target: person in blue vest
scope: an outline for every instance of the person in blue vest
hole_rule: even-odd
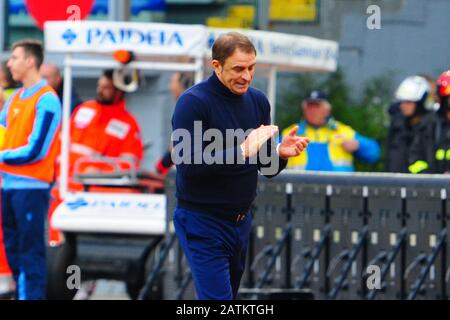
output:
[[[375,140],[364,136],[358,133],[349,126],[342,123],[336,120],[332,117],[332,107],[325,93],[321,91],[311,91],[302,104],[302,108],[304,116],[304,120],[290,126],[282,131],[282,136],[286,136],[295,127],[300,127],[296,135],[308,137],[311,140],[307,150],[296,157],[290,158],[287,167],[288,169],[319,171],[350,172],[355,171],[354,164],[354,159],[356,158],[368,164],[372,164],[378,161],[380,157],[380,146]]]

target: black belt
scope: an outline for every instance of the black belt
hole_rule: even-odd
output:
[[[246,217],[248,213],[239,213],[241,214],[234,215],[231,217],[231,221],[236,222],[234,223],[239,223],[245,220]]]
[[[234,223],[240,223],[245,220],[245,219],[250,213],[250,208],[248,209],[241,210],[237,213],[233,214],[229,214],[214,212],[208,212],[207,210],[203,210],[199,207],[191,204],[191,203],[182,200],[178,200],[178,204],[183,208],[201,213],[224,220],[230,221]]]
[[[205,213],[211,216],[215,217],[232,222],[236,223],[240,223],[243,222],[249,213],[248,211],[244,211],[242,212],[230,215],[226,214],[210,213]]]

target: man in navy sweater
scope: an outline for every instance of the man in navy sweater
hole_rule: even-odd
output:
[[[228,300],[235,298],[244,269],[248,239],[252,220],[250,208],[256,196],[258,169],[264,176],[273,177],[285,168],[288,158],[299,155],[307,146],[309,139],[296,136],[297,128],[295,128],[275,147],[273,136],[278,132],[278,127],[270,125],[270,105],[263,93],[250,87],[254,74],[256,62],[256,50],[248,38],[241,34],[233,32],[220,36],[215,42],[212,49],[212,65],[214,72],[207,80],[187,90],[179,99],[176,105],[172,121],[174,131],[172,136],[174,147],[172,154],[173,161],[177,166],[176,193],[178,204],[174,214],[174,225],[182,248],[189,262],[198,298]]]

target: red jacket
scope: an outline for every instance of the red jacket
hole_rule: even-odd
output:
[[[77,107],[71,117],[71,135],[70,154],[70,172],[73,172],[75,161],[81,157],[92,157],[99,156],[117,158],[133,158],[136,170],[138,168],[143,156],[143,144],[141,138],[140,129],[138,124],[134,117],[126,110],[125,101],[123,99],[115,105],[102,105],[95,101],[89,101],[84,103]]]

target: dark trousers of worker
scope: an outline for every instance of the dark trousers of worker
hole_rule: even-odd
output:
[[[45,189],[16,189],[14,190],[2,190],[2,226],[6,256],[16,284],[16,299],[21,300],[40,300],[46,298],[47,275],[45,232],[45,219],[47,214],[49,202],[49,190]]]
[[[244,271],[249,235],[253,218],[248,213],[242,222],[234,222],[215,217],[208,214],[196,212],[177,207],[174,214],[174,225],[179,241],[188,261],[192,273],[198,300],[231,300],[236,298],[242,276]]]

